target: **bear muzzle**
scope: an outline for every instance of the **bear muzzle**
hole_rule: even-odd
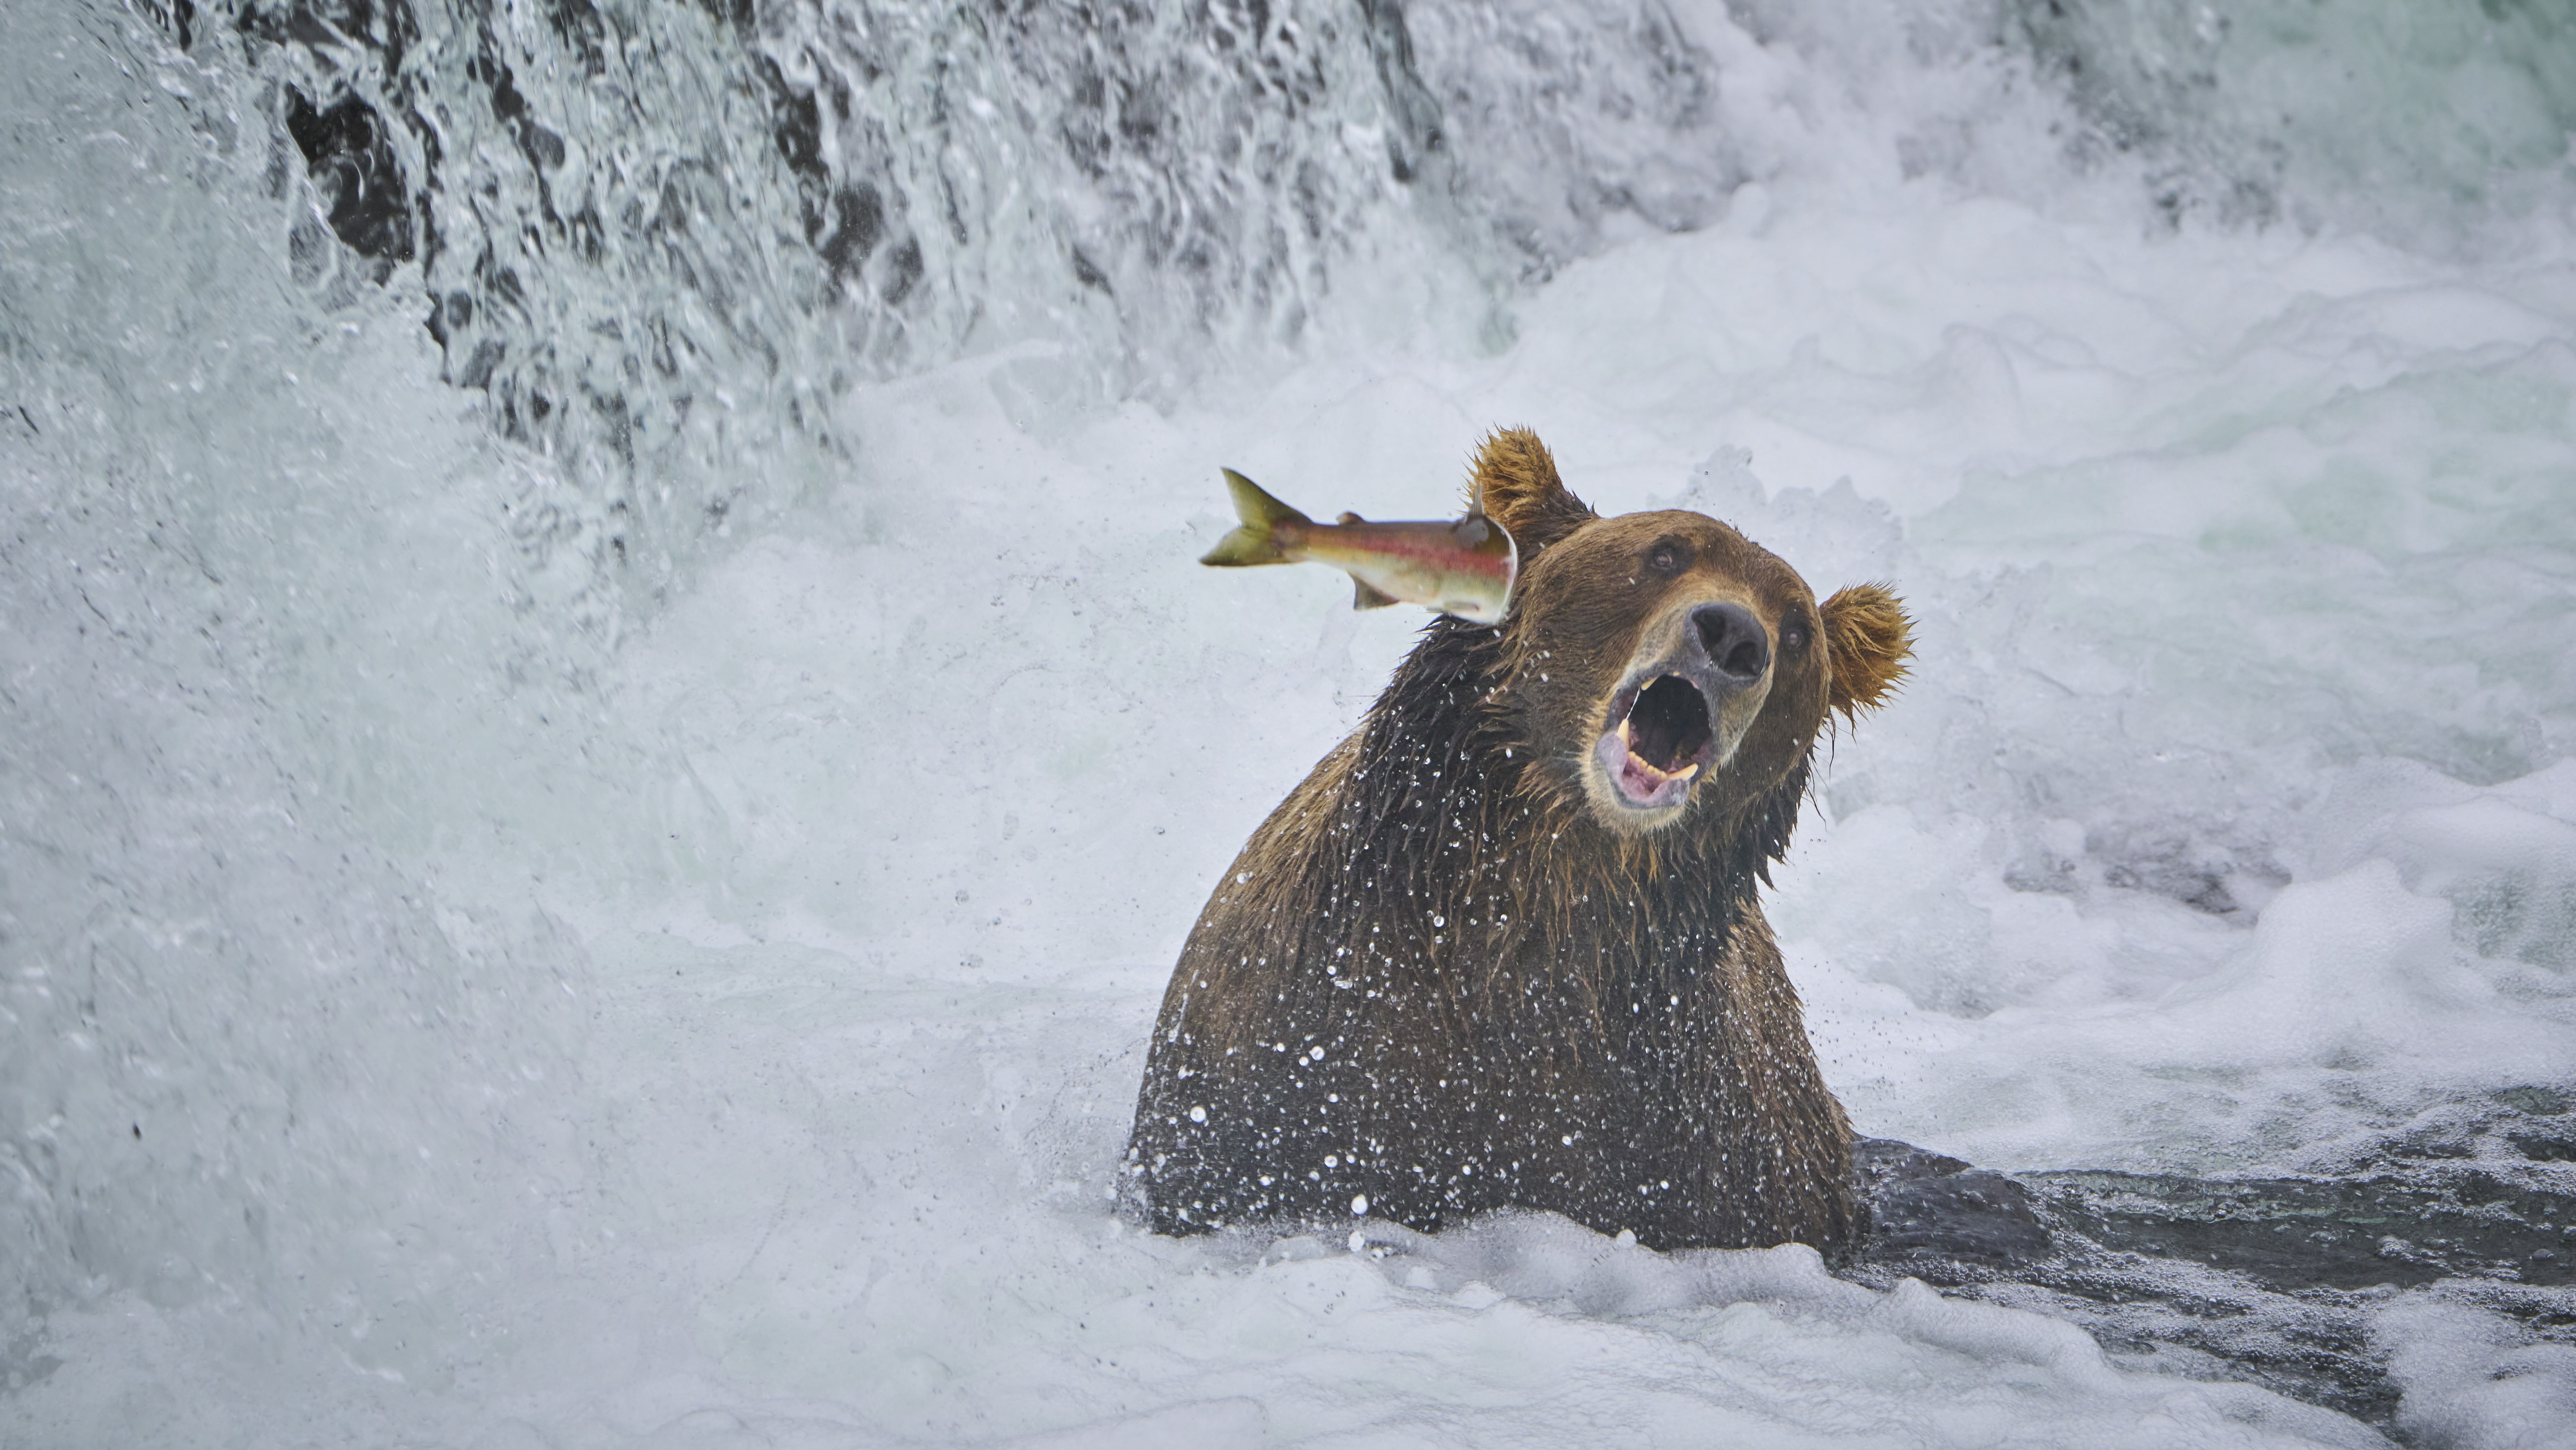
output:
[[[1768,630],[1748,607],[1731,601],[1685,604],[1670,610],[1647,632],[1609,705],[1606,730],[1597,738],[1592,756],[1614,816],[1650,826],[1679,813],[1698,778],[1729,763],[1767,697],[1771,680],[1772,650]]]

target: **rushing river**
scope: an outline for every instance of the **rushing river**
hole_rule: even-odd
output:
[[[0,1440],[10,1446],[1757,1445],[2576,1445],[2576,21],[2558,0],[1840,0],[899,5],[866,0],[19,0],[0,18]],[[1144,1237],[1109,1195],[1154,1004],[1185,929],[1234,847],[1364,709],[1421,617],[1352,613],[1339,575],[1204,572],[1231,464],[1308,509],[1438,515],[1484,429],[1527,422],[1604,511],[1683,503],[1737,523],[1820,586],[1888,578],[1920,619],[1916,672],[1890,708],[1834,739],[1771,908],[1829,1078],[1860,1129],[2016,1176],[2056,1246],[2017,1262],[1899,1254],[1836,1278],[1805,1250],[1657,1255],[1544,1218],[1414,1238]]]

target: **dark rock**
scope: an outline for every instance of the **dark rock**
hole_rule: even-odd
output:
[[[286,127],[306,161],[333,233],[360,256],[389,263],[411,260],[413,253],[412,219],[404,179],[383,123],[374,110],[357,96],[345,96],[319,109],[299,91],[288,88]]]
[[[1870,1205],[1871,1231],[1865,1257],[1891,1259],[1925,1255],[1998,1264],[2021,1262],[2045,1256],[2052,1249],[2048,1233],[2034,1212],[2030,1192],[2012,1178],[1893,1140],[1865,1139],[1854,1143],[1855,1183]]]

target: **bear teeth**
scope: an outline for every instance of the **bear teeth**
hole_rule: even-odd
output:
[[[1635,750],[1633,742],[1633,724],[1630,718],[1622,718],[1618,725],[1616,733],[1626,754],[1627,765],[1633,771],[1645,776],[1654,783],[1659,784],[1670,777]],[[1696,771],[1695,763],[1690,769]]]
[[[1656,785],[1675,780],[1687,781],[1695,777],[1700,768],[1698,761],[1689,762],[1675,770],[1667,771],[1654,765],[1632,750],[1627,757],[1632,769]]]

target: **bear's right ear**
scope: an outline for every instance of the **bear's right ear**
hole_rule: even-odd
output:
[[[1599,516],[1565,488],[1546,446],[1526,427],[1496,431],[1484,441],[1475,460],[1470,507],[1481,501],[1484,512],[1501,523],[1512,537],[1524,567],[1535,553]]]
[[[1855,723],[1859,709],[1878,707],[1907,672],[1904,662],[1912,655],[1911,623],[1897,597],[1881,584],[1864,584],[1840,590],[1821,605],[1829,662],[1829,706]]]

